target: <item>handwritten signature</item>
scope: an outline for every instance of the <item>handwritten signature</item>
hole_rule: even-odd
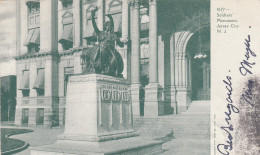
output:
[[[229,152],[233,150],[233,139],[232,132],[234,129],[233,125],[231,123],[232,118],[231,117],[232,113],[239,113],[239,109],[234,105],[233,106],[232,93],[233,90],[232,85],[232,77],[227,75],[225,80],[223,80],[223,81],[226,86],[227,92],[228,90],[226,100],[228,102],[227,107],[227,111],[225,112],[226,118],[225,117],[226,125],[227,126],[221,126],[221,129],[226,132],[227,136],[227,140],[223,143],[222,144],[218,144],[217,147],[218,152],[224,155],[229,155],[230,153]],[[245,58],[240,63],[239,71],[242,76],[246,76],[248,74],[252,74],[251,68],[252,70],[252,66],[257,64],[250,59],[252,57],[256,57],[256,55],[253,51],[250,46],[251,38],[249,34],[245,40],[246,50],[244,57],[245,55]],[[254,106],[251,101],[252,99],[252,93],[253,81],[249,79],[248,84],[248,88],[242,95],[241,100],[243,100],[247,103],[254,107]]]
[[[255,62],[249,62],[249,61],[251,57],[251,56],[256,57],[256,54],[251,50],[250,46],[251,38],[249,34],[247,39],[245,39],[246,51],[244,57],[245,55],[245,59],[241,62],[240,63],[241,67],[239,67],[239,72],[240,70],[241,75],[245,76],[248,74],[246,73],[252,74],[251,70],[250,72],[250,67],[251,69],[254,64],[255,66]]]
[[[247,84],[248,89],[246,90],[245,91],[241,96],[242,96],[241,99],[242,100],[244,101],[253,107],[254,107],[254,104],[252,102],[252,94],[253,96],[252,91],[254,81],[250,80],[248,80],[248,86]]]
[[[233,137],[231,133],[232,130],[233,132],[233,126],[230,122],[231,120],[231,116],[232,112],[235,113],[239,113],[239,109],[234,105],[233,104],[232,95],[233,87],[232,89],[232,84],[231,80],[232,80],[231,76],[226,76],[226,80],[224,80],[222,81],[226,84],[226,88],[228,91],[226,99],[227,103],[228,101],[227,108],[228,112],[225,112],[226,117],[225,120],[227,124],[227,126],[221,126],[221,129],[225,131],[227,133],[228,137],[228,139],[225,144],[219,144],[217,145],[217,149],[221,154],[225,155],[229,155],[229,150],[230,152],[233,148],[233,142],[232,144]]]

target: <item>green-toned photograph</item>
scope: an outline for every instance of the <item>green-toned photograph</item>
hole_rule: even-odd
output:
[[[85,154],[104,155],[209,155],[211,147],[210,134],[211,67],[210,36],[210,0],[11,0],[0,2],[0,26],[4,31],[0,30],[1,38],[6,41],[0,44],[0,48],[4,47],[11,52],[1,52],[1,66],[9,66],[9,73],[1,72],[1,154],[32,155]],[[8,27],[5,21],[9,21]]]

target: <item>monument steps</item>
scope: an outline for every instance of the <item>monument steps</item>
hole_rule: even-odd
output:
[[[163,126],[174,126],[178,125],[178,126],[190,124],[195,124],[193,125],[200,123],[201,125],[206,124],[204,125],[208,125],[210,121],[209,119],[202,122],[201,123],[201,119],[205,119],[205,117],[209,117],[209,114],[203,115],[205,114],[201,115],[198,114],[194,116],[192,113],[190,116],[186,116],[190,114],[181,114],[179,114],[183,116],[184,115],[184,117],[175,117],[164,119],[150,119],[142,118],[142,120],[136,119],[134,119],[134,127],[137,128],[151,126],[156,126],[154,125]]]
[[[157,118],[144,118],[146,117],[138,118],[134,118],[134,128],[140,131],[140,135],[144,137],[151,137],[157,140],[159,136],[171,135],[168,133],[171,133],[172,137],[171,141],[167,141],[163,144],[163,148],[167,150],[167,148],[172,147],[176,148],[174,154],[178,154],[178,152],[181,154],[191,148],[193,153],[202,155],[205,154],[209,154],[210,148],[210,101],[193,101],[187,111],[180,114],[175,115],[161,116]],[[194,148],[198,148],[198,150],[194,150]]]

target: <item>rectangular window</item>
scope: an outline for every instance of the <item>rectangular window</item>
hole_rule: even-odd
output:
[[[25,47],[26,45],[28,49],[28,53],[30,53],[39,52],[40,48],[39,49],[40,45],[40,28],[35,28],[33,29],[29,29],[28,32],[26,39],[24,43]]]
[[[22,125],[28,126],[29,114],[29,109],[27,108],[23,108],[22,111]]]
[[[141,31],[144,31],[149,30],[149,18],[148,9],[144,7],[142,8],[140,8],[141,20],[140,19],[141,24],[140,27]]]
[[[62,2],[63,7],[64,9],[68,9],[72,8],[73,2],[73,0],[61,0]]]
[[[35,45],[29,45],[27,46],[28,50],[28,53],[32,53],[39,52],[40,48],[39,50],[39,46]]]
[[[69,78],[69,76],[73,75],[74,73],[74,68],[72,67],[66,67],[68,68],[64,68],[64,96],[66,96],[67,90],[67,86]]]
[[[36,89],[37,93],[37,96],[44,96],[45,91],[43,90],[45,89]]]
[[[36,121],[36,125],[43,125],[44,123],[44,108],[37,108]]]
[[[37,6],[36,4],[35,10],[36,12],[40,12],[40,2]]]
[[[30,91],[31,90],[22,90],[22,93],[23,97],[29,97]]]
[[[37,77],[34,84],[33,89],[36,89],[38,97],[39,96],[44,96],[45,81],[45,77],[44,70],[43,68],[39,68],[37,71]]]
[[[29,85],[29,70],[24,70],[23,73],[20,83],[19,88],[17,89],[22,90],[23,97],[29,97],[30,90]]]
[[[28,16],[27,14],[28,20],[28,33],[24,45],[27,46],[28,52],[29,53],[39,52],[40,48],[40,12],[40,2],[36,1],[28,1],[26,2],[28,9]]]
[[[39,13],[40,11],[40,2],[35,2],[31,1],[33,2],[27,2],[28,12],[30,14]]]
[[[63,30],[62,35],[59,41],[61,43],[64,50],[67,50],[73,47],[73,24],[64,24],[63,26]]]
[[[28,29],[35,28],[40,26],[40,3],[38,2],[32,1],[34,2],[27,2],[28,12]]]
[[[36,16],[35,17],[35,25],[39,25],[40,23],[40,16],[38,15]]]
[[[33,25],[34,25],[34,17],[30,17],[30,23],[28,24]]]
[[[108,14],[109,12],[110,16],[111,14],[114,21],[114,32],[118,32],[118,34],[121,34],[121,29],[122,15],[121,10],[122,12],[122,2],[114,1],[112,1],[109,5]],[[108,18],[105,19],[108,20]]]

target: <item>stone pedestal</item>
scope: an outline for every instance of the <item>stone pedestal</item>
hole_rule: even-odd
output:
[[[132,129],[133,124],[132,119],[132,109],[131,102],[130,87],[126,79],[94,74],[90,74],[88,75],[75,75],[70,77],[67,90],[66,107],[66,117],[65,130],[63,135],[58,136],[58,141],[54,144],[36,147],[31,148],[31,155],[48,154],[96,154],[101,155],[108,154],[123,154],[127,153],[134,154],[156,154],[162,151],[161,142],[146,140],[142,140],[137,132]]]
[[[149,83],[145,88],[145,95],[144,112],[144,116],[151,117],[156,117],[162,115],[164,115],[164,104],[162,100],[162,90],[163,90],[161,86],[157,83],[153,84]]]

